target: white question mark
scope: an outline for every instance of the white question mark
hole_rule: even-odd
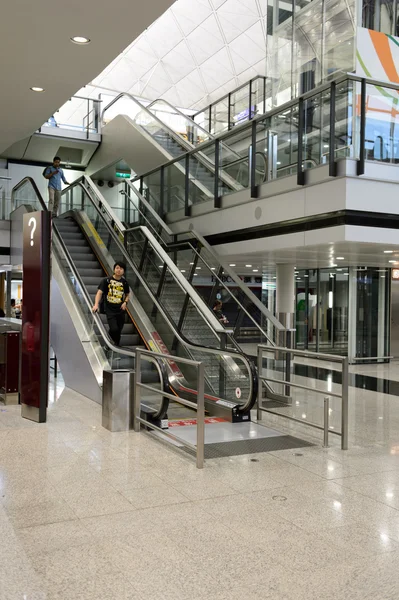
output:
[[[34,244],[33,238],[37,225],[37,223],[36,218],[32,217],[31,217],[28,223],[28,227],[30,227],[32,224],[32,229],[30,235],[31,239],[30,244],[32,247]]]

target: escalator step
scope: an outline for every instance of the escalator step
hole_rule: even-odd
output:
[[[78,270],[82,280],[86,287],[88,286],[95,285],[98,287],[99,284],[102,277],[103,279],[104,275],[105,274],[100,274],[100,276],[82,276],[80,271]]]
[[[105,275],[104,271],[100,268],[94,268],[90,269],[84,268],[78,268],[81,278],[85,281],[87,277],[92,278],[97,278],[98,282],[101,278],[105,277]]]

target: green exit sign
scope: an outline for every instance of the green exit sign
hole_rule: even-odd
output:
[[[116,176],[117,178],[121,178],[130,179],[131,175],[130,173],[122,172],[116,172]]]

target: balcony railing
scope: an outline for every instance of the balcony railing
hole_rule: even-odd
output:
[[[186,216],[190,215],[191,207],[202,202],[212,200],[216,208],[221,207],[221,197],[237,191],[237,186],[228,185],[234,179],[241,189],[250,188],[251,198],[257,198],[260,184],[295,174],[299,185],[305,185],[308,171],[323,164],[329,164],[329,176],[337,176],[337,161],[345,157],[357,160],[357,175],[364,174],[366,160],[395,164],[399,164],[399,111],[397,104],[399,85],[378,82],[353,75],[345,75],[298,98],[240,125],[212,140],[200,144],[194,149],[135,179],[135,183],[160,215],[183,208]],[[204,165],[208,171],[204,177]]]

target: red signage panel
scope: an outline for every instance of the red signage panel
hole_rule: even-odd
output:
[[[21,387],[20,395],[21,411],[22,416],[38,422],[46,422],[48,395],[49,365],[49,317],[50,265],[51,230],[51,213],[43,211],[29,213],[24,215],[23,232],[23,289]]]

